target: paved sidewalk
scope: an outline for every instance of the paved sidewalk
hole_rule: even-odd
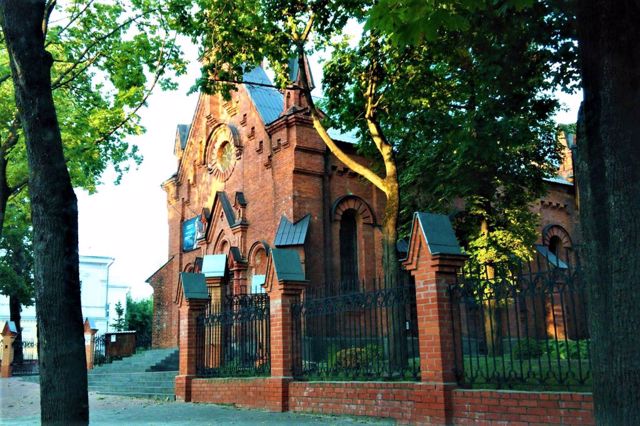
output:
[[[394,424],[393,422],[367,418],[339,416],[326,416],[289,413],[275,413],[258,410],[251,410],[208,404],[201,404],[155,401],[151,400],[116,396],[102,395],[90,391],[89,395],[90,407],[90,421],[91,425],[201,425],[225,424],[236,425],[317,425]],[[39,385],[16,378],[0,379],[0,425],[39,425]]]

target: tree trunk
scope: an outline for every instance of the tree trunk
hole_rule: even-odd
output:
[[[44,48],[43,22],[45,18],[45,0],[3,0],[0,4],[0,20],[9,54],[17,106],[25,136],[29,168],[29,180],[34,240],[34,279],[36,291],[36,310],[39,334],[40,366],[41,418],[42,424],[88,424],[87,380],[79,281],[77,202],[63,156],[61,136],[52,96],[50,74],[52,57]]]
[[[7,203],[9,198],[11,189],[10,188],[7,179],[7,163],[6,154],[4,150],[0,150],[0,236],[1,238],[3,229]]]
[[[385,278],[385,287],[390,288],[397,287],[398,281],[399,263],[397,253],[397,225],[399,213],[399,192],[396,184],[396,190],[387,194],[385,213],[383,220],[382,242],[383,246],[383,267]]]
[[[22,341],[21,314],[21,304],[19,298],[16,296],[9,296],[10,312],[10,321],[14,321],[18,334],[15,339],[13,344],[14,350],[14,364],[22,364],[24,358],[23,351]]]
[[[640,425],[640,358],[638,354],[640,347],[640,291],[640,216],[635,212],[640,204],[640,49],[640,29],[640,5],[638,1],[584,0],[578,3],[578,32],[584,94],[580,117],[578,145],[578,180],[581,203],[581,220],[585,249],[583,265],[589,292],[589,314],[592,342],[591,348],[595,418],[597,423],[603,425]]]

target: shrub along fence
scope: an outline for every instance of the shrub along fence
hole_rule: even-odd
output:
[[[293,352],[302,358],[294,362],[294,376],[310,380],[419,380],[419,362],[415,292],[415,287],[407,279],[395,288],[385,288],[381,280],[371,281],[369,290],[326,296],[334,292],[308,292],[303,302],[292,305],[293,335]],[[366,289],[366,285],[362,283],[361,288]]]
[[[211,304],[206,314],[199,317],[197,321],[196,338],[197,347],[196,358],[196,368],[198,377],[241,377],[270,375],[270,319],[269,298],[268,294],[242,294],[224,296],[221,303]]]
[[[574,262],[575,255],[567,255],[561,260],[551,253],[536,256],[534,261],[480,267],[467,263],[450,289],[453,308],[453,330],[456,341],[456,375],[462,385],[475,388],[557,389],[591,390],[591,369],[589,353],[590,340],[586,314],[587,297],[578,262]]]

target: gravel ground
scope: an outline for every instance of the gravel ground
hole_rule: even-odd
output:
[[[156,401],[144,399],[102,395],[90,391],[89,396],[91,425],[117,425],[121,426],[132,425],[206,425],[221,424],[244,425],[314,425],[395,424],[386,420],[359,417],[310,415],[293,413],[276,413],[258,410],[250,410],[210,404],[200,404]],[[0,379],[0,425],[39,425],[39,385],[16,378]]]

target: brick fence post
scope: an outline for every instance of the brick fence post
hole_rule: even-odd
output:
[[[8,378],[12,376],[12,371],[11,364],[13,360],[14,349],[13,344],[17,336],[17,330],[14,321],[6,321],[1,332],[2,340],[2,364],[0,368],[0,377],[4,378]]]
[[[86,318],[84,324],[85,350],[87,370],[93,369],[94,365],[95,343],[95,336],[98,330],[95,326],[92,321]]]
[[[272,249],[267,266],[265,286],[270,298],[271,377],[269,381],[273,397],[268,403],[270,409],[280,411],[288,411],[288,384],[293,380],[294,368],[294,363],[301,360],[300,354],[295,353],[300,349],[295,341],[292,308],[293,304],[299,302],[303,291],[307,284],[300,259],[297,251],[285,249]]]
[[[197,318],[204,313],[209,302],[209,297],[206,286],[204,274],[196,273],[181,273],[179,281],[179,325],[180,329],[179,346],[179,373],[175,380],[175,389],[176,399],[186,402],[191,401],[191,383],[196,374],[196,356],[198,347],[196,338],[197,330]]]
[[[415,213],[408,255],[403,264],[415,279],[420,361],[421,381],[425,392],[435,392],[434,402],[422,407],[422,412],[431,424],[451,424],[451,392],[457,385],[454,372],[456,365],[456,343],[453,336],[453,307],[449,294],[449,285],[455,282],[457,273],[467,258],[461,251],[449,220],[446,216],[424,213]]]

